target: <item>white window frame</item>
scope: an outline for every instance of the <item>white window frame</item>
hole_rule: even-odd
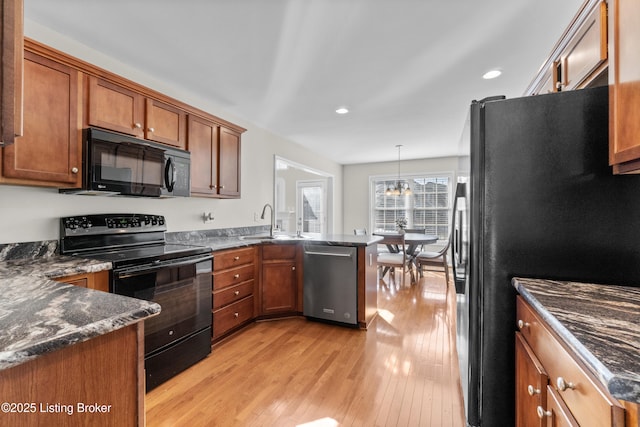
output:
[[[455,187],[454,176],[453,172],[441,172],[437,173],[418,173],[404,174],[400,176],[401,183],[405,182],[409,184],[413,194],[406,196],[385,196],[383,192],[379,197],[383,198],[383,203],[391,204],[397,202],[399,207],[389,206],[389,212],[393,212],[393,219],[399,217],[399,211],[404,211],[408,222],[406,228],[426,228],[426,234],[437,234],[440,242],[448,239],[451,225],[452,193]],[[376,187],[380,182],[379,191],[384,192],[387,183],[397,183],[398,175],[378,175],[369,177],[369,230],[373,232],[386,230],[387,231],[396,230],[395,221],[388,221],[382,223],[377,221],[376,196]],[[446,181],[446,191],[440,191],[442,182],[437,185],[435,191],[423,192],[425,180],[433,183],[433,181]],[[419,200],[422,195],[430,195],[431,207],[427,207],[426,199]],[[427,211],[422,215],[423,221],[413,221],[420,218],[419,211]],[[424,221],[430,214],[432,221]],[[415,206],[418,200],[418,207]],[[419,205],[424,204],[424,208]]]

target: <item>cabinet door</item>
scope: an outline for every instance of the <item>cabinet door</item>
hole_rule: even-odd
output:
[[[608,56],[607,41],[607,7],[605,1],[601,1],[599,4],[588,17],[580,30],[569,43],[562,56],[561,62],[562,72],[562,90],[569,90],[581,87],[592,77],[594,72],[603,64],[607,61]]]
[[[90,125],[108,129],[142,138],[144,137],[144,116],[145,100],[143,96],[131,90],[119,86],[102,79],[90,75],[89,82],[89,114],[88,121]]]
[[[145,138],[154,141],[175,146],[182,149],[186,149],[187,120],[185,111],[178,108],[147,97],[146,102]]]
[[[262,270],[262,307],[261,314],[265,315],[292,312],[296,311],[297,281],[296,261],[286,261],[284,262],[277,262],[263,263]]]
[[[42,182],[43,184],[54,183],[58,186],[76,187],[80,185],[81,152],[80,83],[80,72],[69,67],[39,56],[31,52],[25,52],[24,75],[24,98],[25,102],[24,115],[24,135],[16,140],[15,144],[4,148],[3,163],[3,177]]]
[[[213,196],[217,195],[217,182],[214,180],[217,175],[218,131],[218,125],[205,119],[190,115],[188,118],[188,149],[191,153],[191,191],[193,195]]]
[[[580,426],[562,400],[557,394],[553,387],[548,386],[547,393],[547,406],[548,410],[538,409],[539,415],[543,421],[543,425],[547,427],[578,427]]]
[[[615,0],[610,2],[609,10],[610,32],[611,58],[609,62],[610,97],[609,121],[610,131],[610,164],[614,166],[614,173],[626,173],[640,170],[640,112],[637,108],[640,104],[640,55],[638,55],[637,42],[640,38],[640,3],[636,0]]]
[[[516,404],[516,427],[541,427],[542,422],[538,415],[537,411],[539,406],[546,407],[546,398],[548,377],[543,368],[531,349],[526,343],[520,333],[516,332],[515,349],[516,371],[516,388],[515,392]]]
[[[0,142],[9,144],[14,142],[16,136],[22,135],[22,113],[23,53],[23,0],[1,0],[0,7],[0,18],[1,22],[0,31],[1,48],[0,59]]]
[[[109,292],[109,271],[103,269],[103,271],[92,273],[83,273],[75,275],[52,279],[58,282],[70,284],[91,289]]]
[[[241,147],[240,142],[240,135],[224,127],[220,127],[219,166],[219,175],[218,179],[219,185],[219,194],[228,197],[240,197],[240,151]]]

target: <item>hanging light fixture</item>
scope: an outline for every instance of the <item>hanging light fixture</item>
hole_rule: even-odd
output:
[[[388,187],[385,192],[385,195],[390,196],[411,195],[412,192],[408,183],[402,182],[400,178],[400,152],[402,145],[398,144],[396,146],[398,150],[398,173],[397,180],[395,184]]]

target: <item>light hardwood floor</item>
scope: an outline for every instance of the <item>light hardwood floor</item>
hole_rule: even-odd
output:
[[[148,393],[146,397],[147,426],[283,426],[325,427],[332,426],[406,426],[460,427],[465,426],[455,347],[455,293],[454,289],[445,290],[444,274],[429,272],[414,285],[401,288],[381,282],[378,299],[379,315],[367,331],[358,330],[295,318],[256,323],[215,348],[208,358]]]

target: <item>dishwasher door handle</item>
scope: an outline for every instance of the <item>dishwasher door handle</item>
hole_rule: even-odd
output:
[[[345,257],[350,257],[353,256],[349,253],[339,253],[321,252],[309,251],[305,251],[305,254],[312,255],[326,256]]]

